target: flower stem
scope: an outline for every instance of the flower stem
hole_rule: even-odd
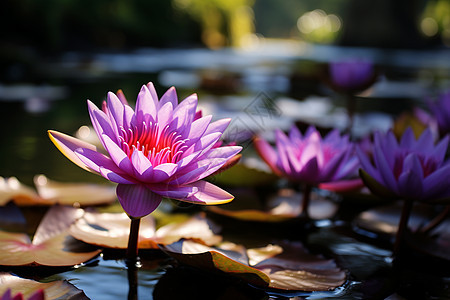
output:
[[[406,199],[404,202],[399,223],[398,228],[395,239],[394,247],[392,255],[394,259],[398,257],[401,251],[401,250],[403,243],[404,235],[407,229],[408,221],[411,214],[411,212],[413,205],[413,200],[411,199]]]
[[[355,97],[351,94],[347,94],[346,96],[347,106],[347,112],[349,120],[346,130],[350,137],[352,133],[352,131],[354,121],[354,117],[356,110],[356,101]]]
[[[312,188],[312,186],[308,184],[306,184],[304,188],[303,195],[302,205],[302,209],[301,213],[305,218],[309,218],[309,214],[308,210],[310,201],[310,197]]]
[[[442,221],[444,221],[450,213],[450,205],[447,205],[441,213],[439,214],[434,218],[425,226],[419,231],[422,233],[427,234],[432,230],[442,223]]]
[[[127,261],[134,262],[132,261],[137,262],[138,252],[138,239],[140,223],[141,219],[139,218],[131,218],[130,232],[129,236],[128,245],[126,253],[126,257]]]

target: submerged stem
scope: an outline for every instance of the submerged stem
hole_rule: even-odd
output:
[[[411,214],[411,212],[413,205],[413,200],[411,199],[406,199],[404,202],[401,214],[400,222],[399,223],[394,245],[393,253],[393,257],[394,259],[398,257],[400,253],[402,247],[405,231],[406,233],[409,218]]]
[[[356,101],[355,97],[351,94],[347,94],[346,96],[347,106],[347,112],[349,120],[349,122],[346,129],[346,132],[351,136],[354,121],[354,117],[356,110]]]
[[[127,269],[128,281],[129,285],[128,300],[137,300],[138,298],[138,265],[137,261],[133,262],[129,260],[127,260]]]
[[[126,253],[126,261],[128,277],[129,287],[128,300],[137,300],[138,282],[138,276],[137,272],[139,260],[138,257],[138,240],[140,223],[141,219],[139,218],[132,218],[131,220],[129,237],[127,250]]]
[[[309,214],[308,210],[310,201],[310,197],[312,189],[312,186],[308,184],[306,184],[304,188],[303,195],[302,205],[302,209],[301,213],[304,217],[309,218]]]

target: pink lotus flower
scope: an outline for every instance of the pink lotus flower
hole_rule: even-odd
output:
[[[316,185],[320,183],[336,181],[345,177],[356,171],[359,163],[357,157],[352,155],[354,148],[347,135],[341,136],[338,130],[334,130],[327,134],[323,139],[318,131],[312,126],[308,128],[304,136],[300,132],[296,126],[292,126],[288,137],[280,130],[276,131],[276,151],[268,143],[268,142],[260,138],[255,138],[255,147],[259,154],[270,167],[277,175],[286,177],[291,180],[297,182],[302,182],[312,185]]]
[[[231,120],[224,119],[211,123],[212,116],[196,117],[197,95],[193,94],[178,104],[175,88],[170,88],[159,100],[153,84],[149,83],[141,88],[137,99],[135,111],[130,107],[121,91],[116,95],[110,91],[101,111],[88,99],[88,108],[93,126],[106,152],[106,156],[93,145],[56,131],[49,131],[49,136],[53,142],[64,155],[77,165],[89,171],[100,175],[113,182],[118,183],[116,193],[123,208],[130,217],[137,218],[147,215],[157,208],[163,196],[187,202],[201,204],[218,204],[230,202],[234,197],[220,188],[202,179],[218,170],[242,149],[238,146],[214,147]]]
[[[445,199],[450,197],[450,164],[444,161],[449,140],[448,135],[444,138],[435,146],[431,129],[426,129],[416,141],[412,128],[408,128],[398,142],[392,130],[384,134],[377,132],[374,135],[373,162],[365,152],[357,148],[357,153],[361,163],[361,169],[360,174],[365,183],[373,193],[387,197],[428,201],[433,202]]]

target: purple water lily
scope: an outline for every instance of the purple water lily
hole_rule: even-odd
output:
[[[316,185],[320,183],[335,181],[345,177],[355,171],[358,166],[358,158],[352,155],[354,148],[347,135],[341,135],[337,129],[333,130],[323,138],[314,126],[309,127],[303,136],[296,126],[292,126],[288,137],[280,130],[276,131],[276,151],[270,146],[268,142],[261,138],[255,138],[255,146],[259,154],[275,173],[296,182],[303,182],[312,185]]]
[[[0,300],[22,300],[26,299],[31,300],[44,300],[45,298],[45,294],[43,290],[41,289],[38,290],[32,294],[29,298],[25,298],[23,294],[20,292],[14,295],[12,294],[11,289],[7,289],[5,293],[4,294],[0,296]]]
[[[436,119],[437,121],[439,131],[442,135],[450,132],[450,90],[443,92],[439,95],[436,101],[429,100],[428,103],[430,110]]]
[[[399,142],[391,130],[384,134],[376,131],[374,135],[373,162],[365,152],[357,148],[357,153],[360,160],[362,169],[360,173],[365,183],[373,193],[389,197],[418,200],[429,202],[437,202],[450,197],[450,164],[444,161],[449,141],[449,136],[445,137],[435,145],[433,135],[431,129],[426,129],[416,141],[412,128],[408,128],[402,136]]]
[[[309,204],[309,194],[312,186],[315,186],[320,183],[337,181],[355,172],[360,163],[354,153],[354,146],[349,140],[348,135],[341,135],[337,129],[333,130],[323,138],[314,126],[309,127],[303,136],[297,127],[293,125],[287,137],[281,130],[276,130],[276,150],[264,139],[257,137],[255,140],[255,148],[264,161],[268,164],[275,174],[288,178],[292,181],[305,184],[305,188],[302,206],[303,206],[303,213],[307,215],[307,207]]]
[[[231,119],[223,119],[211,123],[212,116],[196,117],[197,95],[193,94],[179,103],[175,88],[170,88],[159,100],[154,85],[150,83],[142,87],[137,98],[135,111],[130,107],[121,91],[116,94],[109,92],[101,111],[88,99],[88,108],[93,126],[107,154],[104,154],[93,145],[56,131],[49,131],[50,138],[62,153],[79,166],[89,171],[100,175],[113,182],[118,183],[116,193],[123,208],[130,217],[139,218],[152,212],[157,208],[163,196],[187,202],[201,204],[219,204],[231,201],[233,196],[220,188],[202,179],[218,170],[242,149],[238,146],[217,147],[217,143]]]
[[[354,92],[361,91],[369,87],[374,82],[375,76],[375,72],[373,64],[370,61],[361,59],[350,59],[339,61],[331,62],[329,66],[329,72],[330,76],[331,84],[336,90],[344,92],[348,92],[352,93]]]
[[[367,186],[372,192],[386,198],[399,198],[404,200],[393,251],[394,258],[398,257],[401,251],[403,243],[403,238],[408,226],[408,222],[414,201],[421,201],[431,203],[449,203],[450,197],[450,163],[444,161],[450,137],[446,136],[435,145],[432,131],[428,127],[416,140],[412,128],[408,128],[398,141],[391,129],[385,134],[378,132],[374,133],[373,163],[367,154],[357,147],[357,153],[361,163],[360,175]]]

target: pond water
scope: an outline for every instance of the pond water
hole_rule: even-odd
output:
[[[43,174],[54,180],[70,182],[75,181],[104,183],[103,179],[78,168],[61,155],[47,137],[48,128],[73,135],[81,126],[90,124],[86,103],[87,98],[99,105],[109,91],[123,90],[129,101],[133,102],[141,85],[153,81],[160,96],[171,85],[176,86],[180,100],[194,92],[198,93],[200,106],[206,113],[213,113],[214,118],[233,117],[232,128],[253,133],[277,128],[286,129],[294,122],[311,122],[320,126],[344,128],[347,123],[344,103],[321,82],[322,66],[332,60],[355,55],[371,58],[383,71],[380,81],[368,94],[359,97],[355,136],[361,136],[374,128],[388,129],[398,113],[415,105],[423,106],[423,98],[435,88],[447,84],[450,78],[450,63],[447,50],[421,51],[383,51],[376,49],[345,49],[333,47],[317,47],[291,42],[266,43],[264,47],[243,51],[227,49],[215,52],[203,49],[144,49],[127,53],[68,53],[59,57],[42,59],[31,66],[13,65],[11,71],[32,69],[34,79],[15,84],[0,84],[0,109],[3,140],[0,150],[0,175],[4,177],[14,176],[27,185],[33,186],[33,176]],[[344,286],[329,292],[301,293],[297,292],[281,294],[274,291],[266,291],[219,276],[210,276],[192,268],[180,265],[158,251],[141,251],[142,266],[138,271],[138,299],[191,299],[194,292],[197,299],[302,299],[384,299],[450,299],[450,274],[447,262],[428,260],[413,253],[399,269],[392,267],[390,246],[369,237],[358,236],[352,228],[352,218],[371,205],[341,199],[342,205],[336,217],[328,221],[315,223],[314,229],[302,235],[295,232],[303,228],[277,224],[265,225],[249,222],[236,222],[209,214],[219,222],[223,222],[224,236],[234,241],[259,244],[272,238],[300,238],[310,250],[335,259],[339,266],[347,271],[348,279]],[[46,276],[33,275],[43,281],[66,279],[83,291],[89,299],[124,299],[128,294],[128,281],[127,270],[120,251],[106,251],[99,257],[82,266]],[[253,105],[262,101],[274,106],[276,115],[255,115],[249,112]],[[253,156],[249,139],[245,134],[231,136],[247,146],[242,155]],[[182,212],[191,213],[189,209],[178,208]]]

